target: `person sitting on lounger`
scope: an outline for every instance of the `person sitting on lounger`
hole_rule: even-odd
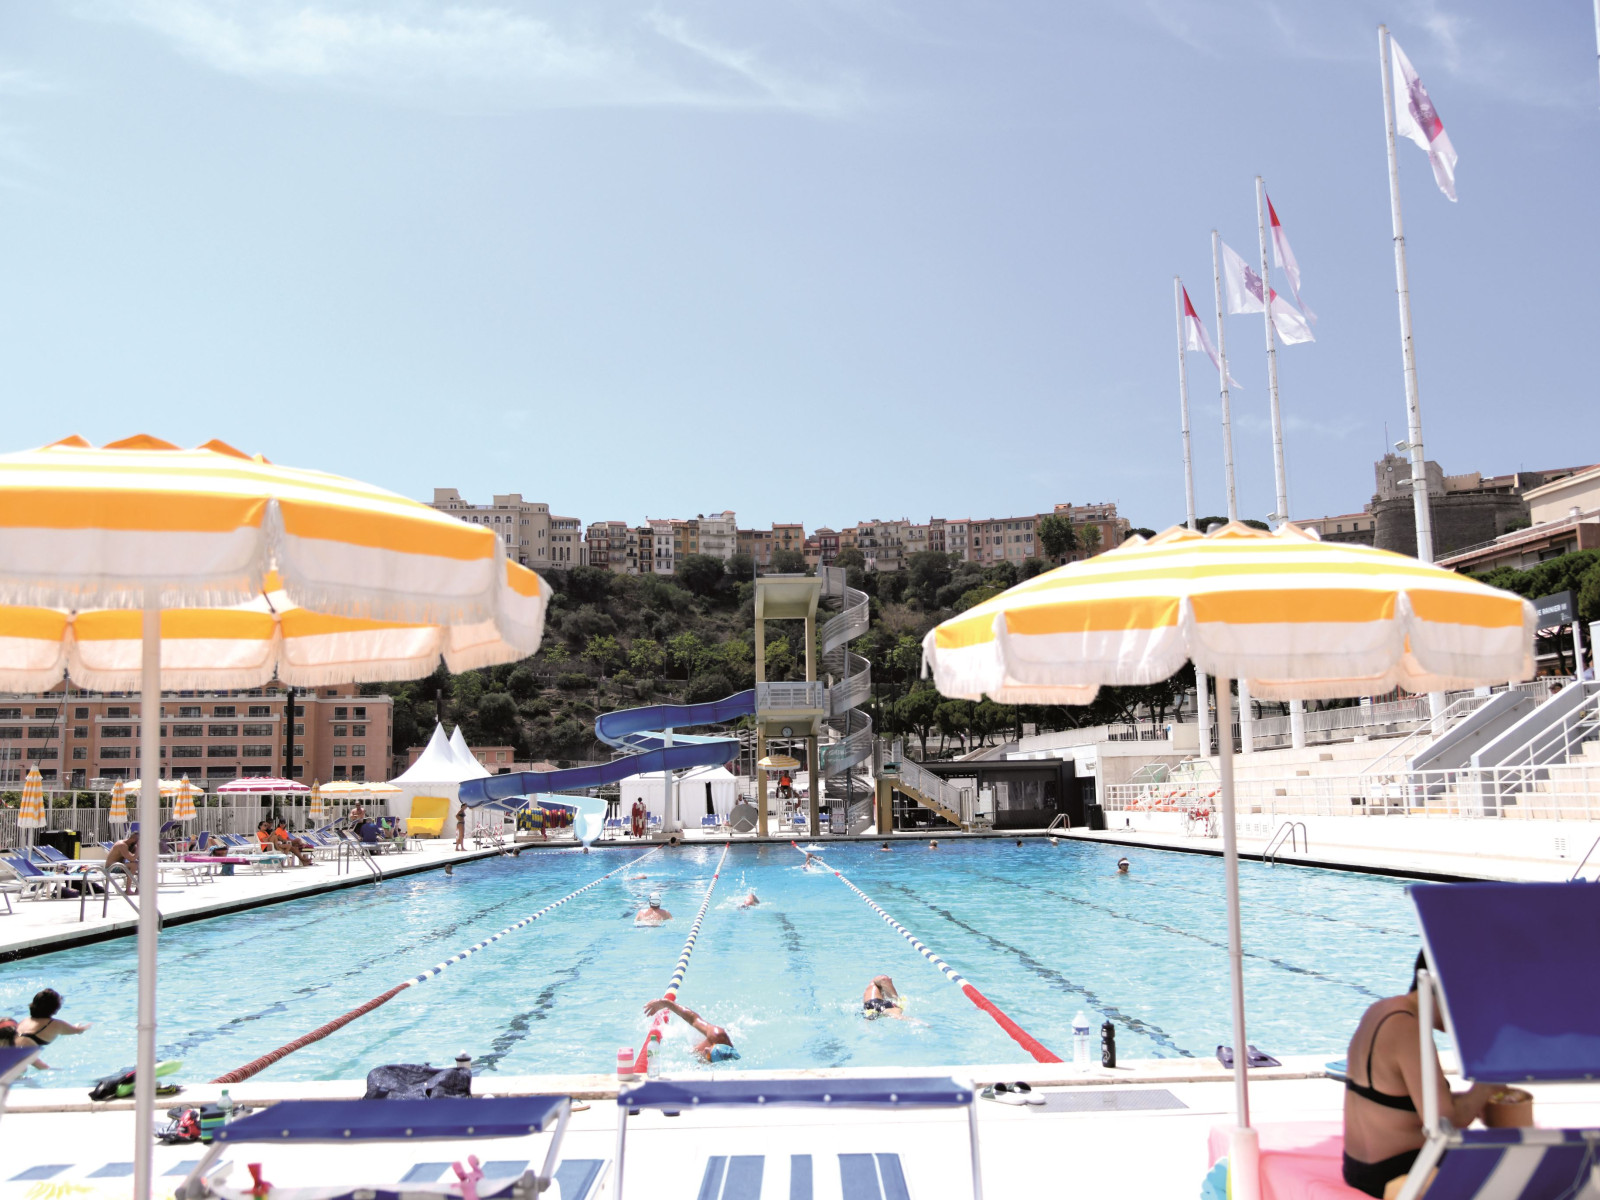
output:
[[[1424,1088],[1416,972],[1427,966],[1424,954],[1418,953],[1411,989],[1406,995],[1380,999],[1366,1010],[1348,1046],[1344,1119],[1343,1178],[1348,1185],[1375,1197],[1383,1197],[1386,1183],[1408,1173],[1425,1141],[1420,1116]],[[1441,1071],[1437,1083],[1442,1116],[1458,1129],[1469,1126],[1503,1085],[1480,1083],[1463,1092],[1451,1093]],[[1435,1027],[1442,1029],[1442,1007],[1435,1006]]]
[[[863,1010],[867,1019],[874,1019],[881,1016],[887,1016],[897,1019],[904,1017],[900,996],[891,978],[886,975],[877,976],[868,984],[863,996]]]
[[[664,1010],[670,1011],[689,1024],[702,1036],[702,1040],[691,1049],[691,1053],[706,1063],[727,1061],[739,1057],[730,1037],[724,1028],[708,1023],[696,1013],[670,1000],[663,998],[648,1002],[644,1007],[644,1012],[651,1017]]]
[[[652,893],[649,897],[647,906],[637,911],[635,918],[636,925],[656,926],[672,919],[672,914],[661,906],[661,898],[659,893]]]
[[[298,859],[304,867],[312,864],[312,844],[290,834],[284,820],[280,818],[273,831],[271,841],[273,848],[292,855]]]
[[[104,868],[108,875],[119,866],[129,877],[129,891],[135,890],[138,868],[137,854],[139,833],[135,831],[130,833],[122,840],[116,842],[108,852],[104,861]]]

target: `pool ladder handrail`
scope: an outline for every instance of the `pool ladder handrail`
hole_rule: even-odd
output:
[[[1061,811],[1056,817],[1046,828],[1045,832],[1050,833],[1055,831],[1059,828],[1063,831],[1070,831],[1071,827],[1070,818],[1070,814]]]
[[[1571,877],[1569,881],[1574,882],[1578,881],[1585,866],[1597,848],[1600,848],[1600,837],[1598,837],[1586,853]]]
[[[372,875],[374,884],[381,882],[382,873],[371,860],[371,856],[365,847],[345,831],[340,830],[340,851],[336,873],[344,873],[349,863],[357,860],[361,861]]]
[[[1276,865],[1276,856],[1282,851],[1285,842],[1289,844],[1294,854],[1309,853],[1309,836],[1304,821],[1284,821],[1275,833],[1263,853],[1262,858],[1267,865]],[[1305,845],[1303,851],[1300,844],[1303,835]]]

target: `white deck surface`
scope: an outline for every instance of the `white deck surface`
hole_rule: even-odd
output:
[[[987,1196],[1115,1196],[1130,1200],[1195,1200],[1208,1161],[1207,1138],[1212,1127],[1231,1123],[1232,1083],[1219,1078],[1214,1082],[1125,1083],[1110,1089],[1096,1084],[1043,1090],[1047,1108],[1018,1108],[980,1101],[980,1147]],[[840,1197],[837,1154],[898,1153],[914,1200],[970,1196],[966,1119],[962,1112],[848,1114],[840,1111],[723,1109],[674,1117],[648,1111],[629,1121],[626,1195],[664,1200],[695,1200],[709,1155],[764,1155],[762,1200],[787,1200],[790,1155],[811,1154],[817,1200]],[[94,1172],[131,1159],[132,1115],[124,1108],[94,1113],[9,1111],[0,1124],[0,1197],[128,1196],[127,1178],[88,1178]],[[369,1147],[237,1147],[225,1156],[238,1167],[230,1183],[246,1184],[245,1162],[262,1162],[267,1180],[283,1186],[397,1182],[415,1163],[461,1161],[474,1152],[485,1162],[543,1161],[546,1136],[515,1141],[393,1144]],[[1279,1078],[1257,1081],[1251,1088],[1254,1123],[1339,1122],[1343,1092],[1331,1079]],[[587,1112],[575,1114],[561,1158],[604,1160],[606,1171],[588,1199],[610,1196],[617,1113],[613,1101],[595,1099]],[[1540,1125],[1600,1125],[1600,1085],[1534,1087]],[[1062,1103],[1108,1105],[1110,1096],[1164,1091],[1184,1107],[1133,1111],[1060,1111]],[[200,1158],[202,1147],[157,1147],[158,1196],[168,1196],[181,1177],[163,1173]],[[67,1167],[47,1180],[14,1181],[14,1176],[45,1164]],[[359,1084],[299,1085],[300,1094],[359,1091]],[[34,1092],[18,1098],[31,1105],[49,1094]],[[474,1090],[489,1091],[493,1077],[480,1077]],[[252,1089],[242,1084],[234,1094],[247,1099]],[[1147,1076],[1143,1068],[1127,1072],[1131,1080]],[[1158,1064],[1170,1074],[1179,1063]]]

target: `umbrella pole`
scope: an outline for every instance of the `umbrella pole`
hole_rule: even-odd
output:
[[[135,1079],[136,1116],[134,1157],[135,1169],[133,1197],[137,1200],[150,1200],[153,1169],[153,1132],[155,1101],[156,1027],[156,979],[158,924],[157,890],[160,827],[160,611],[154,589],[149,589],[143,611],[142,636],[140,763],[138,875],[139,886],[137,951],[138,967],[137,998],[137,1067]]]
[[[1230,1194],[1233,1200],[1259,1200],[1259,1145],[1256,1133],[1250,1126],[1247,1063],[1248,1056],[1245,1024],[1238,856],[1232,735],[1229,721],[1219,722],[1219,767],[1226,884],[1230,978],[1232,1006],[1233,1049],[1237,1126],[1229,1132]],[[1230,693],[1230,679],[1220,675],[1216,681],[1220,712],[1227,712],[1224,702]]]

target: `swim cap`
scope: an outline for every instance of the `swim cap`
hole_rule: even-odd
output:
[[[661,898],[659,893],[652,893],[648,899],[649,906],[653,908],[659,908],[661,904]]]

